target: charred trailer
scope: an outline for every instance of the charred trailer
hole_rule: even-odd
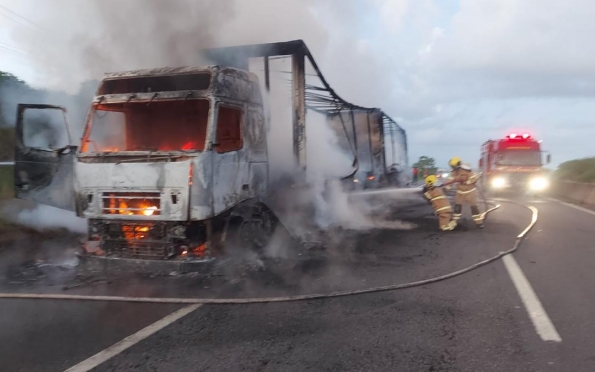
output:
[[[406,132],[392,119],[379,109],[370,109],[358,107],[354,107],[347,109],[327,114],[327,121],[336,133],[341,147],[354,155],[355,172],[343,179],[345,188],[349,190],[374,189],[389,187],[401,187],[407,185],[408,165]]]
[[[262,201],[267,192],[268,164],[263,104],[257,79],[252,73],[232,68],[212,66],[189,68],[163,68],[107,74],[101,82],[87,116],[81,144],[55,148],[50,144],[44,147],[30,142],[26,132],[34,132],[40,121],[47,120],[56,110],[63,115],[63,130],[71,143],[65,108],[45,105],[18,105],[15,182],[17,197],[73,211],[89,220],[89,240],[86,245],[87,252],[101,255],[137,258],[167,259],[192,257],[201,259],[217,255],[207,238],[236,216],[267,229],[268,211]]]
[[[406,133],[391,119],[379,110],[356,106],[341,99],[328,84],[303,40],[286,42],[250,45],[204,50],[201,55],[213,62],[212,66],[149,69],[106,74],[99,86],[87,115],[81,141],[74,145],[67,118],[66,109],[58,106],[21,104],[18,108],[15,154],[15,188],[17,197],[75,212],[89,221],[89,238],[85,246],[86,254],[140,259],[199,260],[209,259],[222,253],[230,230],[238,233],[230,235],[262,246],[278,221],[293,213],[293,209],[270,211],[275,199],[271,192],[267,130],[272,125],[290,123],[291,146],[287,146],[295,167],[287,167],[304,178],[306,167],[306,115],[318,114],[340,130],[354,156],[353,173],[344,178],[352,184],[361,158],[365,172],[380,184],[401,183],[400,175],[407,174]],[[286,70],[273,71],[270,64],[282,64],[287,58],[291,64],[288,118],[271,119],[270,102],[263,102],[259,77],[268,97],[281,96],[271,93],[271,74],[283,74],[282,86],[286,86]]]

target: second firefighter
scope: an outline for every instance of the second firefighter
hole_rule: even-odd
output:
[[[457,157],[454,157],[448,162],[452,169],[452,180],[446,184],[457,183],[453,220],[458,221],[462,216],[462,208],[464,204],[469,204],[471,209],[473,219],[475,223],[479,228],[483,228],[484,221],[484,217],[479,210],[477,200],[477,191],[476,184],[479,179],[480,175],[473,172],[469,166],[463,165],[461,159]]]
[[[424,196],[433,207],[438,220],[440,230],[445,231],[453,230],[457,225],[456,221],[452,220],[453,212],[449,201],[442,190],[436,186],[437,178],[435,175],[430,175],[425,178],[425,185],[423,191]]]

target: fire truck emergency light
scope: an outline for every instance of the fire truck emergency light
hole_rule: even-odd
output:
[[[531,137],[530,134],[526,133],[522,134],[522,135],[514,133],[510,133],[507,137],[510,139],[521,139],[519,138],[525,139],[529,139]]]

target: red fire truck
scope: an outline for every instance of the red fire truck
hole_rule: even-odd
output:
[[[545,164],[543,160],[543,152],[540,145],[541,141],[534,140],[530,134],[511,133],[503,139],[486,141],[482,146],[479,167],[482,173],[482,183],[485,188],[493,193],[504,191],[537,193],[542,192],[549,187],[548,177],[542,166],[551,163],[550,153],[545,158]]]

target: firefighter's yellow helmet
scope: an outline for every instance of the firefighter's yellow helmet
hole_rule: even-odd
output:
[[[462,161],[460,157],[454,157],[449,160],[449,165],[453,168],[455,168],[461,165]]]
[[[425,184],[428,186],[433,186],[437,183],[437,179],[436,175],[430,175],[425,178]]]

